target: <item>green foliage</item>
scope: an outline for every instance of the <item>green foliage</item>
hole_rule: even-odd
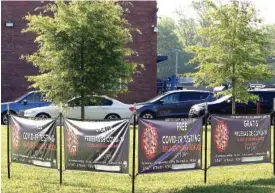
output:
[[[180,49],[181,51],[181,47],[180,42],[177,36],[175,31],[176,29],[176,25],[173,19],[168,17],[161,17],[158,22],[158,30],[159,28],[158,37],[158,55],[163,55],[168,56],[168,60],[158,63],[158,77],[162,77],[169,76],[173,75],[175,72],[175,54],[174,50],[176,49]]]
[[[164,55],[168,56],[168,60],[158,64],[158,76],[163,77],[170,76],[175,74],[176,54],[176,50],[180,51],[179,52],[178,63],[178,72],[181,73],[188,72],[192,72],[194,68],[191,65],[187,65],[192,55],[192,54],[186,52],[185,50],[186,44],[193,44],[193,41],[197,41],[194,36],[195,35],[193,27],[194,27],[191,19],[187,19],[183,15],[177,24],[172,18],[166,17],[161,17],[158,22],[158,26],[159,30],[158,35],[158,55]],[[194,39],[190,39],[190,37],[194,37]]]
[[[37,35],[35,41],[38,45],[38,49],[34,54],[22,56],[22,58],[31,63],[38,68],[41,74],[34,76],[29,76],[28,80],[32,82],[32,87],[45,92],[46,99],[59,103],[60,102],[65,103],[71,98],[75,96],[94,94],[103,94],[112,95],[127,91],[123,86],[120,90],[119,86],[121,82],[127,84],[132,81],[131,76],[135,70],[137,64],[130,61],[126,58],[135,53],[126,45],[132,41],[130,31],[133,30],[125,18],[125,11],[116,1],[72,1],[70,2],[58,1],[55,3],[51,3],[46,6],[39,8],[40,14],[36,15],[28,15],[24,18],[28,21],[27,28],[23,30],[23,33],[31,32]]]
[[[209,7],[209,9],[205,17],[208,19],[209,25],[201,29],[199,33],[207,42],[209,46],[208,47],[204,47],[197,45],[188,47],[189,51],[195,54],[195,56],[191,61],[191,63],[198,63],[197,72],[188,75],[195,78],[197,85],[208,85],[208,87],[212,87],[219,86],[227,82],[231,82],[233,87],[222,94],[231,94],[235,97],[237,101],[244,102],[251,100],[256,101],[257,97],[250,95],[247,91],[246,83],[253,80],[265,80],[272,77],[272,73],[266,63],[266,56],[268,56],[270,52],[269,46],[270,42],[265,32],[260,27],[261,20],[257,18],[255,8],[249,3],[236,1],[234,0],[229,4],[223,5],[214,3],[210,1],[205,1]]]
[[[192,1],[191,5],[192,7],[195,11],[197,15],[197,17],[196,21],[198,21],[201,27],[205,27],[209,26],[209,22],[206,16],[207,12],[208,12],[209,8],[208,4],[204,1],[198,0],[194,0],[196,1]]]
[[[160,63],[158,66],[158,77],[170,76],[175,74],[176,54],[176,50],[180,51],[179,52],[178,56],[178,72],[183,74],[195,71],[194,66],[189,64],[189,60],[193,58],[193,54],[187,52],[185,47],[192,45],[201,45],[205,46],[206,44],[205,40],[201,37],[197,35],[197,32],[200,27],[208,26],[208,21],[204,15],[208,9],[208,5],[201,1],[193,1],[192,6],[195,10],[198,16],[198,17],[191,18],[185,14],[186,12],[184,8],[176,8],[175,12],[177,16],[177,20],[176,21],[171,18],[167,17],[161,17],[158,22],[159,31],[158,36],[158,54],[164,55],[168,55],[168,60]]]

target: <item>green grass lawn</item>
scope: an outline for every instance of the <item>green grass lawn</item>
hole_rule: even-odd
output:
[[[204,171],[193,171],[169,173],[138,175],[136,178],[136,192],[149,192],[172,193],[192,193],[196,192],[203,193],[209,192],[220,193],[270,193],[275,192],[275,179],[273,176],[273,164],[256,164],[254,165],[246,165],[230,167],[216,167],[208,169],[208,184],[204,184]],[[9,180],[7,176],[7,142],[6,138],[7,131],[6,127],[2,126],[2,136],[1,140],[2,150],[2,193],[20,193],[53,193],[57,192],[62,193],[86,193],[104,192],[113,193],[117,192],[122,193],[126,193],[131,192],[131,177],[126,175],[103,173],[97,173],[81,171],[63,171],[63,185],[59,185],[59,171],[52,169],[47,169],[31,166],[16,163],[12,163],[11,168],[11,179]],[[210,152],[210,145],[208,145],[208,152]],[[208,155],[208,163],[211,162]],[[130,157],[130,168],[132,161]],[[210,131],[208,135],[210,140]],[[131,130],[131,135],[134,133]]]

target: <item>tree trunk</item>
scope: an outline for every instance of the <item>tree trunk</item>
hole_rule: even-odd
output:
[[[85,118],[85,107],[84,109],[85,104],[84,101],[85,99],[83,89],[81,92],[81,120],[84,120]]]
[[[235,85],[232,90],[232,114],[233,116],[236,112],[235,103]],[[231,84],[233,85],[236,83]],[[234,79],[234,81],[235,81],[235,80]]]
[[[85,107],[84,109],[85,103],[85,95],[84,90],[82,86],[84,83],[85,85],[84,79],[84,75],[83,77],[84,71],[84,39],[82,38],[81,54],[81,71],[82,73],[80,78],[81,80],[80,79],[81,83],[81,120],[84,120],[85,118]]]
[[[235,74],[235,62],[233,65],[232,74],[233,72],[232,85],[232,115],[234,115],[236,113],[235,104],[236,87],[236,81],[234,76]]]

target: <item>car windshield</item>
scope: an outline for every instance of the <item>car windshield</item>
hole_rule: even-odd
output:
[[[163,93],[159,95],[158,95],[155,97],[147,101],[149,103],[155,102],[157,100],[166,95],[167,95],[167,93]]]
[[[21,96],[14,101],[15,102],[19,102],[20,101],[28,95],[30,93],[26,93],[28,94],[23,94],[25,95]]]
[[[231,98],[231,95],[226,95],[224,96],[223,96],[213,102],[217,103],[220,103],[225,101]]]

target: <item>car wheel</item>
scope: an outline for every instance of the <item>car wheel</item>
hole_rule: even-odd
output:
[[[3,125],[7,125],[7,122],[8,116],[7,112],[3,112],[1,115],[1,122]]]
[[[110,120],[115,120],[120,119],[120,116],[116,114],[110,114],[106,116],[105,119]]]
[[[50,115],[49,115],[45,113],[41,113],[39,114],[38,115],[37,113],[36,118],[43,119],[47,119],[51,118]]]
[[[7,111],[6,111],[2,113],[1,116],[1,124],[6,125],[7,125],[7,121],[8,117],[7,115]],[[10,114],[12,114],[16,115],[16,113],[15,112],[10,110]]]
[[[151,112],[145,112],[139,117],[146,119],[154,119],[155,118],[155,114]]]

